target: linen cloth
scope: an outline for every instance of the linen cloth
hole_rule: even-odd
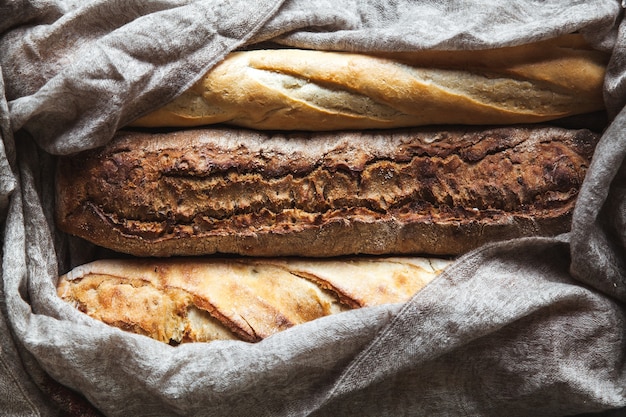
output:
[[[593,413],[620,415],[626,411],[626,250],[626,111],[626,26],[622,25],[622,5],[616,0],[502,1],[496,0],[411,1],[289,0],[144,1],[100,0],[2,0],[0,4],[0,207],[3,222],[2,283],[0,290],[0,407],[2,415],[215,416],[418,416],[556,416]],[[578,31],[582,32],[593,45],[612,54],[604,91],[611,122],[598,147],[577,204],[571,233],[554,238],[529,238],[489,245],[465,255],[407,303],[351,311],[297,326],[256,344],[229,341],[171,346],[94,322],[57,298],[55,291],[57,275],[98,255],[97,250],[57,232],[53,220],[55,156],[99,146],[109,141],[116,130],[181,93],[231,50],[262,42],[309,48],[357,51],[433,49],[477,49],[520,44]]]

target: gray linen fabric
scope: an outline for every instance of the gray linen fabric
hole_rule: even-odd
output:
[[[620,112],[626,101],[626,34],[621,24],[622,6],[615,0],[515,1],[328,1],[230,0],[212,1],[20,0],[0,2],[0,207],[3,221],[2,284],[0,291],[0,407],[3,415],[61,415],[63,395],[79,393],[103,414],[113,416],[217,415],[222,416],[338,416],[466,415],[470,416],[533,415],[556,416],[601,412],[623,413],[626,406],[626,267],[626,170],[623,163],[626,146],[626,115]],[[59,300],[53,291],[58,273],[96,256],[95,249],[57,233],[52,216],[54,156],[106,144],[116,129],[176,96],[231,50],[264,41],[293,46],[343,50],[474,49],[523,43],[580,30],[599,48],[613,52],[605,91],[613,123],[603,136],[578,202],[572,233],[556,238],[532,238],[490,245],[465,255],[408,303],[352,311],[295,327],[256,344],[232,341],[171,346],[117,330],[90,319]],[[97,415],[96,410],[74,404],[67,413]]]

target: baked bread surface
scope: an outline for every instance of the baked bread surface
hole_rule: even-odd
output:
[[[383,304],[405,302],[443,270],[451,260],[409,257],[395,258],[376,258],[362,257],[329,260],[291,259],[262,259],[240,258],[236,259],[182,258],[156,259],[104,259],[80,266],[59,278],[58,294],[64,300],[90,316],[107,324],[168,343],[199,342],[234,339],[255,342],[298,324],[350,309]]]
[[[410,254],[457,255],[491,241],[527,236],[554,235],[569,230],[570,216],[598,135],[589,131],[540,126],[517,126],[493,128],[472,127],[407,129],[386,131],[277,134],[227,128],[196,129],[162,133],[119,132],[115,140],[104,148],[60,159],[57,178],[57,225],[61,230],[113,250],[139,256],[180,256],[225,253],[255,256],[297,256],[320,257],[357,254]]]
[[[554,39],[520,46],[478,51],[424,51],[370,54],[290,49],[270,49],[233,52],[191,88],[163,107],[133,122],[133,126],[152,127],[175,126],[196,126],[220,123],[265,130],[327,130],[387,128],[447,124],[466,124],[473,125],[535,123],[604,109],[602,87],[608,55],[591,49],[580,35],[573,34]]]

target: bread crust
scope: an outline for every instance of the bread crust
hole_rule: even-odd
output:
[[[297,256],[320,257],[359,254],[411,254],[456,255],[493,241],[525,236],[554,235],[568,231],[571,213],[598,135],[586,130],[572,130],[543,126],[518,126],[497,128],[403,129],[388,131],[277,134],[226,128],[197,129],[163,133],[119,132],[115,140],[103,148],[59,160],[57,183],[57,226],[64,231],[113,250],[139,256],[182,256],[224,253],[254,256]]]
[[[590,48],[580,35],[575,34],[545,41],[513,47],[476,51],[422,51],[369,54],[290,49],[280,49],[241,51],[232,53],[192,87],[167,105],[133,122],[133,126],[152,127],[175,126],[197,126],[220,123],[262,130],[309,130],[374,129],[445,124],[488,125],[493,124],[535,123],[604,109],[602,87],[608,55]]]
[[[59,297],[95,319],[124,330],[148,336],[166,343],[200,342],[233,339],[255,342],[296,325],[353,308],[404,302],[426,285],[452,261],[411,257],[395,258],[372,258],[362,257],[325,260],[295,259],[256,259],[246,258],[230,259],[186,258],[164,259],[104,259],[80,266],[60,277],[57,291]]]

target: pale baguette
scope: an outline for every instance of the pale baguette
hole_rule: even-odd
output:
[[[133,122],[134,126],[151,127],[174,126],[194,126],[222,123],[257,129],[284,130],[324,130],[386,128],[442,124],[469,124],[473,125],[527,123],[540,122],[604,109],[602,91],[607,55],[589,48],[580,35],[569,35],[564,37],[521,46],[479,51],[424,51],[371,55],[290,49],[252,50],[232,53],[190,89],[164,107]]]
[[[234,259],[188,259],[100,260],[76,268],[60,278],[57,291],[61,298],[92,317],[111,325],[168,343],[194,342],[233,339],[255,342],[295,325],[349,309],[391,303],[405,302],[443,270],[452,261],[435,258],[370,258],[363,257],[333,260],[261,259],[242,258]]]

